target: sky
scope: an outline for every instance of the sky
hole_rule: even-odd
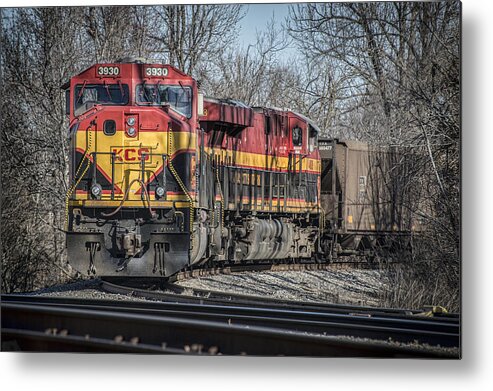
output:
[[[285,17],[288,16],[288,11],[290,3],[285,3],[283,4],[248,4],[247,7],[248,7],[246,15],[241,22],[241,31],[239,37],[240,42],[246,46],[250,44],[254,44],[256,41],[256,31],[260,31],[265,29],[273,14],[276,22],[280,25],[284,22]]]
[[[267,27],[273,16],[276,24],[279,29],[289,14],[289,6],[294,3],[281,3],[279,4],[245,4],[246,8],[246,16],[240,21],[241,29],[238,39],[240,45],[246,48],[249,45],[254,45],[256,42],[256,31],[260,32],[267,29]],[[297,51],[293,42],[291,42],[289,46],[288,46],[278,53],[279,58],[282,62],[290,59],[299,54]]]
[[[245,17],[241,20],[240,24],[241,28],[238,39],[241,46],[245,47],[256,44],[256,32],[265,30],[273,15],[275,19],[276,23],[279,27],[284,23],[284,19],[288,16],[290,5],[295,3],[244,3],[246,11]],[[14,6],[22,5],[33,6],[33,0],[17,0],[19,4],[10,0],[4,0],[7,6]],[[294,47],[292,46],[287,48],[282,52],[281,57],[288,57],[295,52]],[[96,1],[86,0],[87,3],[96,3],[96,5],[111,4],[110,0],[98,0]],[[85,3],[78,0],[65,0],[66,5],[85,5]],[[154,1],[146,0],[131,0],[128,2],[137,4],[142,3],[152,5]],[[52,5],[50,1],[42,0],[40,5]],[[119,0],[117,3],[125,4],[125,1]],[[168,1],[174,3],[177,1]],[[8,4],[13,2],[15,4]]]

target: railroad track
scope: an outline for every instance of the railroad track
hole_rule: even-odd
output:
[[[112,278],[100,280],[100,286],[102,290],[111,293],[138,297],[153,300],[198,304],[204,303],[224,305],[249,306],[273,308],[287,308],[300,311],[314,311],[362,315],[378,315],[383,317],[402,318],[411,316],[415,317],[426,317],[433,316],[437,321],[441,320],[445,322],[458,322],[459,314],[440,313],[431,309],[413,310],[409,309],[383,308],[366,306],[328,303],[286,300],[262,296],[217,291],[185,287],[167,281],[146,279],[127,281],[122,286],[121,281]],[[167,291],[175,292],[169,294]]]
[[[105,277],[101,280],[103,289],[111,293],[126,294],[134,294],[142,297],[161,300],[174,299],[172,295],[161,292],[154,293],[150,291],[160,289],[176,293],[193,292],[193,295],[203,297],[209,300],[215,299],[217,303],[225,303],[233,301],[237,303],[262,305],[266,302],[278,306],[291,306],[295,305],[309,307],[322,305],[324,309],[337,307],[348,308],[351,306],[304,303],[256,296],[245,294],[228,293],[204,289],[184,287],[174,283],[190,279],[208,276],[238,274],[238,273],[271,271],[275,272],[286,271],[346,270],[351,269],[369,269],[375,267],[367,262],[351,262],[347,261],[341,262],[324,263],[304,262],[294,263],[287,260],[281,260],[274,264],[270,261],[241,265],[214,266],[214,267],[202,266],[198,268],[184,271],[167,278],[111,277]],[[397,310],[402,313],[406,310]],[[373,310],[375,308],[365,307]]]
[[[459,331],[457,322],[432,319],[409,319],[324,312],[312,310],[300,310],[217,304],[212,304],[203,299],[201,303],[97,300],[15,295],[2,296],[2,338],[4,350],[13,350],[17,347],[24,350],[65,351],[87,351],[167,353],[272,355],[319,356],[407,357],[454,358],[458,356],[458,349],[436,348],[428,345],[459,347]]]
[[[198,276],[269,270],[273,271],[367,268],[367,264],[345,262],[341,264],[312,264],[244,265],[201,269],[180,273],[172,279],[121,279],[99,280],[102,291],[146,299],[141,301],[131,300],[120,301],[17,295],[2,295],[2,350],[125,352],[172,354],[237,354],[262,355],[397,357],[455,358],[459,356],[460,334],[459,315],[425,312],[415,310],[380,308],[310,302],[299,302],[239,294],[184,288],[173,282]]]

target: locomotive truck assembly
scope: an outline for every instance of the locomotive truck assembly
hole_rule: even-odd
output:
[[[411,214],[404,216],[395,212],[399,205],[379,204],[371,188],[378,188],[385,176],[382,169],[391,153],[379,154],[379,175],[368,157],[376,155],[367,144],[331,139],[319,140],[320,130],[314,122],[300,114],[286,109],[251,107],[235,100],[206,98],[199,92],[197,81],[170,65],[148,64],[141,60],[106,64],[96,64],[71,79],[65,86],[70,127],[70,169],[71,185],[66,198],[68,260],[81,273],[106,276],[170,276],[187,267],[217,262],[245,263],[261,260],[306,259],[329,260],[341,254],[371,254],[386,244],[389,237],[408,238],[417,225]]]

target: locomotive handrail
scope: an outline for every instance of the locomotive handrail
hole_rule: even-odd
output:
[[[150,152],[152,153],[142,153],[141,156],[141,170],[142,180],[145,184],[144,180],[145,174],[145,158],[148,156],[158,156],[162,158],[163,160],[162,183],[162,185],[165,190],[165,195],[166,193],[166,166],[169,160],[167,154],[161,153],[154,153]],[[144,194],[142,193],[140,198],[144,199]],[[147,182],[146,187],[150,186]],[[155,177],[157,181],[157,177],[155,176]]]
[[[93,171],[91,180],[91,184],[94,185],[97,183],[97,155],[110,155],[111,157],[111,200],[114,200],[114,186],[115,188],[114,179],[115,174],[114,172],[115,152],[96,151],[91,153],[93,162],[92,160]]]
[[[300,189],[307,188],[307,177],[300,179],[301,185],[297,184],[293,194],[291,195],[289,173],[284,171],[275,170],[268,170],[225,164],[220,166],[227,174],[227,180],[223,174],[221,182],[225,189],[231,184],[233,184],[232,193],[237,203],[236,207],[239,211],[243,211],[246,206],[249,210],[258,211],[258,202],[260,198],[262,203],[262,207],[266,207],[271,213],[275,209],[279,212],[287,210],[287,200],[301,193]],[[244,204],[243,199],[245,186],[247,187],[248,195],[248,202]],[[228,197],[224,196],[225,204],[229,206],[229,188],[228,190]],[[266,186],[268,191],[268,195],[266,195]],[[276,198],[273,206],[273,198]],[[264,205],[267,199],[268,205]],[[268,178],[264,177],[267,173]]]
[[[277,207],[278,211],[282,208],[286,209],[287,205],[287,199],[291,198],[291,195],[289,191],[290,185],[289,174],[299,173],[300,177],[297,182],[295,190],[299,193],[301,188],[309,186],[307,184],[308,180],[306,174],[302,171],[296,170],[296,172],[283,171],[279,170],[259,169],[226,164],[222,164],[223,169],[224,168],[242,173],[247,172],[250,179],[253,176],[249,173],[265,175],[269,174],[268,184],[269,188],[269,200],[272,200],[272,189],[276,187],[276,197],[279,201]],[[257,179],[254,186],[250,182],[247,184],[250,191],[253,192],[253,196],[249,194],[249,203],[252,210],[253,210],[252,201],[255,200],[253,204],[256,208],[256,202],[258,199],[258,189],[255,187],[260,187],[265,186],[265,178],[259,185]],[[240,198],[242,198],[243,194],[241,190],[245,183],[243,183],[241,178],[239,183],[235,179],[235,183],[239,184],[240,188]],[[274,181],[270,181],[270,176],[273,176]],[[268,210],[272,211],[272,206],[270,206]],[[279,202],[282,197],[282,206]],[[240,202],[240,211],[243,208]],[[285,191],[281,192],[281,187]],[[262,196],[265,193],[261,192]],[[283,179],[281,182],[281,176]],[[251,188],[255,186],[253,190]],[[235,194],[235,200],[237,197]]]

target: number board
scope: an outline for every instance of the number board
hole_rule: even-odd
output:
[[[98,77],[116,77],[120,75],[120,68],[117,66],[98,66],[96,72]]]
[[[328,143],[320,141],[319,142],[319,150],[325,150],[329,151],[332,150],[332,145]]]
[[[145,76],[148,77],[166,77],[168,74],[168,68],[162,67],[146,67],[145,70]]]

